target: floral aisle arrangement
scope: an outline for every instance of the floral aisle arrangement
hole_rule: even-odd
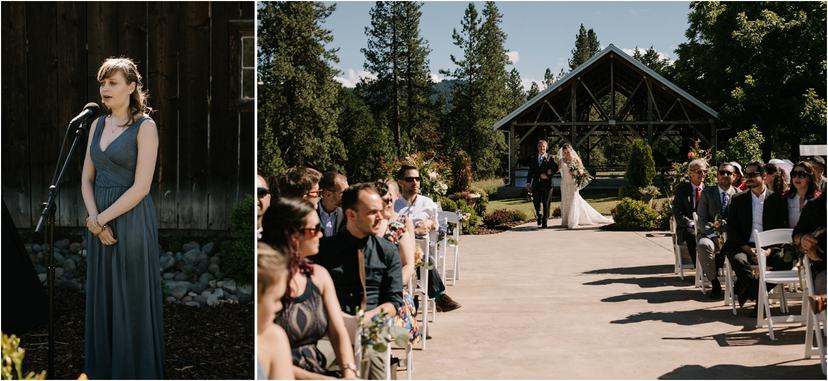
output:
[[[357,354],[360,364],[360,378],[367,379],[368,359],[365,352],[370,348],[379,353],[382,353],[390,349],[390,344],[393,343],[400,347],[405,347],[409,342],[409,334],[408,330],[395,324],[394,318],[383,311],[369,320],[365,320],[363,311],[357,311],[357,317],[359,326],[360,338],[359,348],[360,352]]]
[[[727,222],[726,218],[724,218],[717,214],[712,221],[707,223],[706,228],[713,231],[718,242],[719,247],[723,246],[725,239],[725,234],[727,227]]]

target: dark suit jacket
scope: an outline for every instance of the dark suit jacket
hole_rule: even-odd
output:
[[[551,188],[551,178],[557,171],[557,166],[552,156],[547,153],[540,164],[538,166],[538,154],[536,153],[528,157],[529,169],[527,177],[527,183],[538,189],[547,189]],[[547,179],[541,179],[540,174],[547,174]]]
[[[341,229],[344,224],[345,219],[346,219],[344,211],[341,207],[336,207],[336,218],[334,222],[334,227],[333,234],[336,235]],[[317,213],[319,216],[321,221],[322,212],[323,208],[321,201],[320,201],[317,208]]]
[[[688,182],[683,182],[677,186],[675,195],[672,204],[672,210],[677,224],[676,237],[679,244],[684,243],[688,237],[694,237],[693,233],[689,232],[687,229],[693,221],[693,214],[696,210],[694,207],[694,199],[692,184]],[[705,192],[703,188],[702,193]]]
[[[743,245],[747,245],[751,238],[753,226],[752,201],[752,192],[749,190],[738,194],[732,198],[727,220],[727,240],[724,244],[721,251],[724,254],[729,256],[741,252]],[[781,228],[788,228],[787,221],[787,208],[785,207],[780,209],[779,203],[773,201],[770,194],[765,201],[763,209],[763,231]],[[784,219],[780,216],[784,214]]]
[[[824,193],[806,204],[802,210],[798,224],[794,227],[793,235],[802,234],[808,234],[812,233],[819,228],[826,228],[826,196]],[[823,251],[816,251],[823,261],[812,262],[813,268],[824,270],[826,266],[825,258],[826,248],[826,234],[822,234],[818,240],[818,245]]]
[[[703,237],[710,237],[714,234],[712,230],[706,228],[707,224],[715,220],[716,215],[720,215],[720,217],[721,218],[727,218],[727,215],[721,215],[721,192],[718,185],[710,185],[712,186],[707,186],[703,189],[700,202],[696,210],[698,217],[700,234],[696,238],[697,240]],[[728,193],[730,196],[731,203],[733,197],[737,192],[736,187],[731,187]]]

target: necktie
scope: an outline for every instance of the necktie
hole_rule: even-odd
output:
[[[729,198],[727,192],[721,192],[722,197],[721,206],[722,204],[721,211],[721,216],[722,218],[726,217],[728,204],[729,204]]]
[[[358,256],[358,260],[359,274],[362,290],[362,295],[361,310],[365,311],[367,303],[366,277],[365,270],[365,264],[364,249],[360,248],[357,252]]]
[[[700,201],[701,195],[701,187],[696,187],[695,190],[695,198],[694,209],[697,209],[698,205]]]
[[[542,163],[543,158],[540,154],[538,157],[538,165],[539,167]]]

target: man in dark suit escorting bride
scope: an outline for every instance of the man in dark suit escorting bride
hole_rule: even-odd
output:
[[[533,155],[528,158],[529,168],[527,179],[527,191],[531,192],[534,206],[536,213],[538,227],[547,228],[547,220],[550,214],[549,209],[552,190],[551,176],[558,171],[556,162],[547,154],[548,144],[546,140],[540,139],[537,145],[537,154]]]

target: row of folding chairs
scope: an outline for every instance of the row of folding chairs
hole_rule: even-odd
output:
[[[768,325],[768,333],[771,340],[775,340],[775,326],[786,324],[805,324],[807,328],[805,348],[805,358],[811,358],[815,351],[819,353],[823,373],[826,373],[825,324],[825,311],[818,313],[812,310],[809,299],[813,298],[813,281],[809,260],[806,255],[799,269],[779,271],[767,267],[766,248],[772,246],[791,243],[793,229],[775,229],[763,232],[753,231],[753,239],[757,253],[758,263],[753,270],[759,273],[759,293],[757,303],[757,329]],[[709,283],[704,276],[698,255],[694,266],[686,264],[684,258],[687,249],[685,244],[678,244],[676,237],[676,221],[671,217],[670,222],[675,260],[675,273],[683,279],[684,271],[694,267],[694,285],[706,293]],[[730,306],[734,315],[736,315],[736,307],[734,291],[734,282],[735,276],[729,259],[725,257],[724,268],[717,269],[720,282],[724,285],[724,304]],[[802,304],[801,313],[796,315],[789,312],[788,300],[801,298]],[[778,300],[782,316],[773,316],[771,310],[771,300]],[[697,213],[693,213],[693,218],[697,235],[703,227],[699,226]],[[767,285],[772,285],[770,292]]]

